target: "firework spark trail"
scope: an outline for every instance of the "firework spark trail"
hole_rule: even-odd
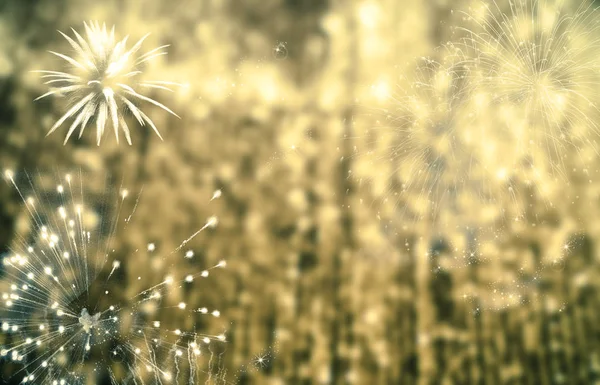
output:
[[[64,140],[65,145],[78,126],[80,139],[88,123],[96,121],[96,141],[99,145],[108,122],[112,125],[117,143],[119,142],[119,130],[123,131],[127,141],[131,146],[131,135],[123,113],[130,112],[140,126],[149,125],[162,140],[159,130],[152,121],[136,104],[142,101],[151,104],[177,117],[180,117],[165,105],[136,91],[137,87],[153,90],[173,91],[170,87],[183,85],[174,82],[164,81],[142,81],[137,79],[142,75],[141,67],[147,62],[159,56],[165,55],[166,44],[141,55],[137,54],[149,34],[145,35],[130,49],[126,50],[127,36],[120,41],[116,40],[114,27],[109,31],[104,23],[92,22],[84,24],[87,39],[83,38],[75,29],[71,29],[76,40],[60,32],[75,52],[72,56],[50,51],[54,55],[62,59],[72,66],[69,72],[41,70],[42,78],[46,80],[45,84],[54,88],[35,99],[39,100],[50,96],[67,97],[71,104],[67,112],[49,129],[48,136],[69,119],[74,118]]]
[[[6,277],[2,280],[1,331],[5,336],[4,345],[0,345],[0,359],[13,361],[22,365],[18,373],[24,383],[31,382],[46,384],[83,384],[91,373],[105,373],[114,384],[171,382],[186,378],[191,382],[204,372],[200,358],[212,343],[224,343],[226,335],[208,335],[171,327],[172,322],[150,319],[162,310],[177,311],[184,317],[194,320],[196,316],[207,315],[218,318],[221,312],[203,307],[192,308],[186,301],[172,305],[166,295],[191,284],[199,277],[207,278],[210,270],[227,266],[224,260],[200,272],[177,277],[172,275],[129,298],[122,301],[111,296],[110,282],[123,263],[113,258],[112,242],[118,230],[119,215],[129,194],[123,188],[119,193],[113,222],[107,223],[102,216],[108,214],[108,208],[100,216],[84,204],[84,183],[72,183],[78,178],[67,175],[50,198],[34,189],[33,182],[29,175],[24,174],[33,195],[27,196],[12,171],[5,171],[5,178],[15,189],[23,201],[30,223],[29,234],[17,236],[9,255],[2,259]],[[127,375],[112,368],[120,362]],[[216,217],[211,217],[206,224],[216,225]],[[148,252],[154,251],[154,244],[148,244]],[[205,225],[187,241],[209,226]],[[213,199],[219,198],[221,192],[215,192]],[[194,253],[189,250],[185,258]]]
[[[126,228],[130,221],[132,217],[135,213],[137,209],[139,202],[140,199],[143,192],[143,185],[140,189],[140,191],[137,196],[136,199],[134,206],[131,213],[129,215],[125,221],[126,223],[125,228]]]
[[[189,242],[204,230],[207,228],[211,227],[215,227],[217,225],[218,221],[217,217],[214,217],[214,216],[209,218],[204,226],[198,230],[193,234],[183,241],[181,243],[172,253],[174,253],[179,251]],[[215,198],[211,199],[212,200]]]

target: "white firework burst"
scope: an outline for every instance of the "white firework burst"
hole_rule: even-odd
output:
[[[482,115],[485,141],[494,141],[501,137],[511,148],[513,159],[508,159],[505,152],[503,160],[508,168],[514,168],[526,158],[536,159],[538,166],[546,168],[551,172],[565,173],[564,161],[571,149],[579,152],[584,145],[595,150],[599,132],[597,124],[600,77],[600,20],[596,11],[588,1],[580,3],[577,9],[571,10],[550,0],[516,0],[507,2],[482,2],[464,14],[470,25],[456,29],[464,35],[459,44],[465,56],[465,64],[471,67],[470,78],[475,94],[497,113],[498,119],[490,119],[490,115]],[[508,120],[511,124],[493,124],[499,120]]]
[[[74,51],[73,57],[50,50],[50,52],[68,63],[71,67],[68,72],[56,71],[39,71],[46,80],[45,84],[51,86],[51,90],[37,98],[37,100],[53,95],[69,98],[70,106],[67,112],[49,129],[48,136],[69,119],[73,118],[64,142],[65,144],[78,127],[80,138],[88,123],[96,123],[96,140],[99,145],[106,126],[111,124],[118,143],[121,129],[130,145],[131,143],[130,131],[124,117],[124,112],[130,113],[141,126],[149,125],[162,140],[160,133],[153,121],[138,107],[137,103],[146,102],[158,107],[177,117],[175,113],[163,104],[141,93],[140,89],[172,91],[170,87],[181,84],[167,81],[150,81],[138,80],[142,74],[141,67],[147,62],[166,53],[165,49],[168,45],[159,46],[143,54],[139,54],[142,44],[148,35],[143,37],[129,49],[126,47],[128,36],[119,41],[116,40],[114,28],[107,30],[106,25],[96,22],[84,23],[87,40],[83,38],[76,30],[72,29],[75,39],[59,31],[68,42]]]
[[[11,252],[2,258],[3,277],[0,281],[1,303],[0,360],[9,361],[21,366],[14,378],[23,382],[48,385],[99,383],[110,380],[112,384],[128,384],[199,383],[201,374],[213,379],[215,361],[210,351],[212,345],[225,343],[225,334],[209,335],[196,330],[201,316],[220,317],[218,310],[196,305],[194,300],[182,301],[182,294],[193,289],[200,279],[206,279],[212,269],[226,267],[225,260],[208,269],[189,272],[175,265],[166,272],[153,272],[149,269],[140,269],[133,290],[121,286],[126,276],[122,271],[123,267],[135,268],[134,264],[147,264],[143,258],[155,259],[156,246],[150,242],[145,250],[129,253],[126,260],[116,260],[113,239],[120,226],[119,213],[129,195],[126,190],[119,191],[117,207],[101,210],[103,215],[112,209],[116,212],[114,221],[105,221],[86,200],[81,176],[64,176],[53,194],[36,192],[28,175],[18,177],[8,170],[4,175],[23,199],[24,209],[28,214],[26,234],[19,234],[12,243]],[[181,250],[200,232],[217,224],[217,217],[210,217],[204,226],[181,243],[169,256],[175,256],[181,251],[192,257],[194,252]],[[148,275],[157,275],[161,277],[138,292],[140,286],[153,281]],[[120,223],[130,224],[130,216]],[[26,190],[32,190],[32,196],[26,196]],[[28,180],[23,186],[17,180]]]

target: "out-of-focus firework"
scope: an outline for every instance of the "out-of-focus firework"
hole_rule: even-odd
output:
[[[556,199],[578,200],[577,196],[566,196],[561,187],[570,183],[573,173],[589,174],[588,169],[597,159],[598,115],[597,101],[600,82],[600,32],[596,10],[586,3],[572,10],[549,1],[517,0],[504,3],[481,3],[462,13],[464,26],[454,28],[454,38],[435,52],[434,58],[421,58],[414,73],[402,77],[400,92],[394,93],[391,87],[377,87],[377,96],[387,106],[371,115],[377,120],[365,134],[357,127],[355,153],[350,174],[358,184],[369,186],[370,198],[362,200],[374,206],[378,217],[388,231],[393,233],[395,245],[405,244],[407,254],[415,253],[412,238],[424,244],[418,252],[422,269],[442,275],[453,269],[465,268],[464,280],[482,288],[477,293],[465,286],[463,299],[476,299],[474,309],[502,309],[532,300],[543,280],[565,261],[563,255],[554,258],[561,245],[543,245],[544,253],[534,250],[546,228],[553,226]],[[501,276],[496,273],[506,268],[515,274]],[[531,244],[521,246],[522,239],[530,239]]]
[[[598,86],[600,82],[600,21],[598,13],[589,2],[578,2],[576,10],[566,4],[548,0],[516,0],[507,2],[482,2],[463,13],[465,24],[455,29],[458,35],[456,46],[464,57],[464,64],[469,67],[469,83],[479,109],[490,111],[481,115],[479,141],[502,143],[505,149],[487,155],[488,160],[499,163],[498,167],[508,170],[512,174],[522,169],[524,164],[541,172],[565,179],[569,163],[567,157],[577,154],[589,163],[586,147],[597,152],[598,126]],[[483,146],[476,149],[483,153],[487,149]]]
[[[492,206],[504,208],[491,216],[513,220],[521,218],[530,199],[540,199],[552,207],[552,195],[557,189],[557,183],[568,183],[570,168],[586,168],[597,156],[598,127],[594,120],[598,117],[597,99],[600,80],[600,28],[596,10],[586,3],[573,11],[548,1],[517,0],[503,4],[483,2],[463,13],[465,26],[454,28],[456,37],[439,50],[438,60],[422,59],[414,75],[405,77],[412,83],[407,90],[387,98],[390,106],[377,114],[378,122],[366,134],[366,148],[359,148],[352,173],[361,183],[369,178],[373,193],[382,201],[391,201],[396,206],[397,220],[407,226],[427,218],[439,223],[445,213],[462,215],[469,210],[478,214],[490,211]],[[361,164],[378,172],[361,172]],[[578,159],[569,159],[568,154],[576,154]]]
[[[448,227],[448,215],[458,216],[469,222],[468,217],[474,215],[481,221],[482,207],[489,208],[498,198],[488,176],[488,171],[472,150],[472,143],[469,133],[475,129],[473,125],[476,115],[469,107],[471,91],[467,83],[467,67],[455,60],[456,56],[451,51],[443,50],[448,55],[439,61],[429,58],[421,58],[416,66],[415,79],[409,86],[390,98],[390,107],[373,114],[378,118],[376,124],[360,137],[365,148],[356,147],[352,176],[361,184],[369,184],[378,204],[379,217],[385,221],[383,212],[394,212],[392,222],[400,223],[404,230],[418,223],[441,224]]]

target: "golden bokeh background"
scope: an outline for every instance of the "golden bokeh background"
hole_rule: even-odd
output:
[[[496,165],[515,149],[514,142],[492,135],[474,136],[477,142],[489,141],[475,167],[458,153],[436,184],[437,193],[425,200],[421,194],[428,179],[410,169],[417,190],[398,198],[402,187],[389,178],[401,167],[376,149],[390,145],[378,129],[398,124],[399,103],[405,103],[404,94],[423,75],[418,64],[427,56],[444,63],[441,47],[453,39],[467,12],[476,12],[481,2],[462,0],[186,0],[178,1],[4,0],[0,8],[0,167],[33,172],[40,191],[53,188],[57,174],[84,172],[86,192],[92,201],[116,192],[105,190],[107,174],[114,184],[143,192],[132,223],[115,237],[114,248],[122,263],[121,289],[130,294],[140,290],[136,277],[159,278],[167,265],[185,271],[194,267],[178,263],[170,253],[215,214],[220,225],[194,239],[193,246],[203,267],[226,259],[229,266],[201,290],[176,293],[184,299],[220,308],[222,323],[205,325],[211,332],[227,329],[227,343],[220,362],[231,383],[287,385],[330,384],[600,384],[599,258],[595,243],[600,237],[595,137],[581,145],[565,146],[559,174],[543,167],[532,176],[521,170],[512,176],[510,188],[504,183],[514,164]],[[118,36],[130,35],[132,43],[149,32],[144,48],[169,44],[168,55],[156,59],[146,70],[147,76],[186,84],[172,93],[153,92],[150,96],[174,109],[180,119],[152,107],[146,111],[161,131],[163,142],[148,128],[131,125],[133,145],[117,144],[109,132],[98,147],[92,129],[63,145],[63,130],[46,137],[47,131],[65,111],[60,99],[32,101],[47,90],[34,70],[57,68],[62,63],[46,51],[68,52],[70,47],[57,31],[80,30],[87,19],[114,25]],[[21,200],[7,184],[0,186],[0,251],[8,251],[22,215]],[[508,126],[517,129],[524,124],[517,111],[482,110],[475,102],[467,108],[480,114],[455,128]],[[159,260],[134,259],[132,251],[153,242],[169,255]],[[575,13],[580,1],[545,2]],[[256,356],[269,355],[268,365],[256,365]],[[222,190],[222,198],[209,202],[216,189]],[[177,316],[163,315],[176,325]],[[437,97],[418,90],[419,97]],[[3,367],[5,377],[15,368]]]

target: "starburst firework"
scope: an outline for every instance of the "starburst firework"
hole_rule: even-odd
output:
[[[142,44],[148,35],[143,37],[129,49],[125,48],[129,37],[116,41],[114,26],[109,32],[105,24],[101,25],[97,22],[84,23],[87,38],[86,40],[73,28],[74,39],[60,32],[74,50],[74,56],[49,51],[71,65],[70,72],[52,71],[39,71],[46,80],[45,84],[54,88],[36,99],[37,100],[53,95],[68,98],[71,105],[67,112],[50,128],[48,135],[52,133],[66,121],[73,118],[64,142],[65,144],[79,126],[79,138],[89,123],[96,121],[96,140],[99,145],[106,126],[111,123],[118,143],[119,139],[119,130],[122,130],[128,143],[131,144],[130,131],[124,117],[124,112],[130,113],[142,127],[148,124],[161,139],[161,135],[152,120],[136,105],[140,102],[147,102],[177,116],[174,112],[163,104],[139,92],[139,88],[173,91],[169,88],[180,84],[167,81],[144,81],[139,79],[142,74],[141,67],[147,62],[159,56],[166,54],[165,49],[168,45],[160,46],[143,54],[139,54]]]
[[[29,182],[22,186],[13,172],[7,171],[5,177],[23,199],[29,230],[26,235],[19,235],[12,244],[10,253],[2,257],[3,277],[0,281],[2,300],[0,306],[1,322],[0,359],[22,365],[15,377],[20,377],[23,383],[55,385],[101,382],[109,378],[112,384],[147,383],[198,383],[203,373],[210,379],[215,368],[209,346],[225,343],[225,334],[213,335],[203,334],[196,329],[201,316],[220,317],[218,310],[196,305],[193,300],[181,302],[181,291],[189,291],[214,268],[226,267],[225,260],[208,269],[191,272],[174,267],[168,273],[158,272],[159,280],[140,291],[138,285],[131,294],[125,289],[113,290],[124,278],[123,265],[133,268],[133,264],[146,263],[142,258],[148,256],[150,261],[155,260],[156,246],[150,242],[145,250],[137,251],[122,261],[116,259],[113,240],[120,227],[119,214],[129,194],[126,190],[119,191],[117,207],[96,212],[87,202],[81,177],[65,176],[52,194],[41,194],[35,191],[29,175],[25,176]],[[182,251],[181,260],[194,258],[192,250],[182,250],[197,234],[217,224],[217,217],[210,217],[204,226],[182,242],[169,256],[174,257]],[[141,269],[136,284],[152,282],[152,271]],[[107,221],[101,216],[111,210],[115,211],[115,221]],[[130,224],[130,215],[121,223]],[[29,188],[33,191],[31,196],[24,195]],[[212,199],[221,194],[217,190]],[[204,361],[204,354],[212,358]]]
[[[600,22],[596,11],[588,2],[583,2],[576,10],[572,11],[551,1],[539,0],[517,0],[504,3],[484,2],[464,13],[470,24],[456,30],[463,35],[458,44],[465,58],[465,65],[470,67],[470,81],[475,94],[496,112],[497,119],[490,119],[490,115],[485,115],[481,125],[485,131],[484,139],[488,142],[502,140],[512,149],[502,157],[506,168],[516,168],[526,158],[533,159],[540,169],[545,168],[554,173],[565,174],[565,159],[571,149],[580,152],[584,145],[595,150],[599,130],[595,122],[598,116],[598,87],[600,83]],[[506,119],[510,124],[493,124]]]

